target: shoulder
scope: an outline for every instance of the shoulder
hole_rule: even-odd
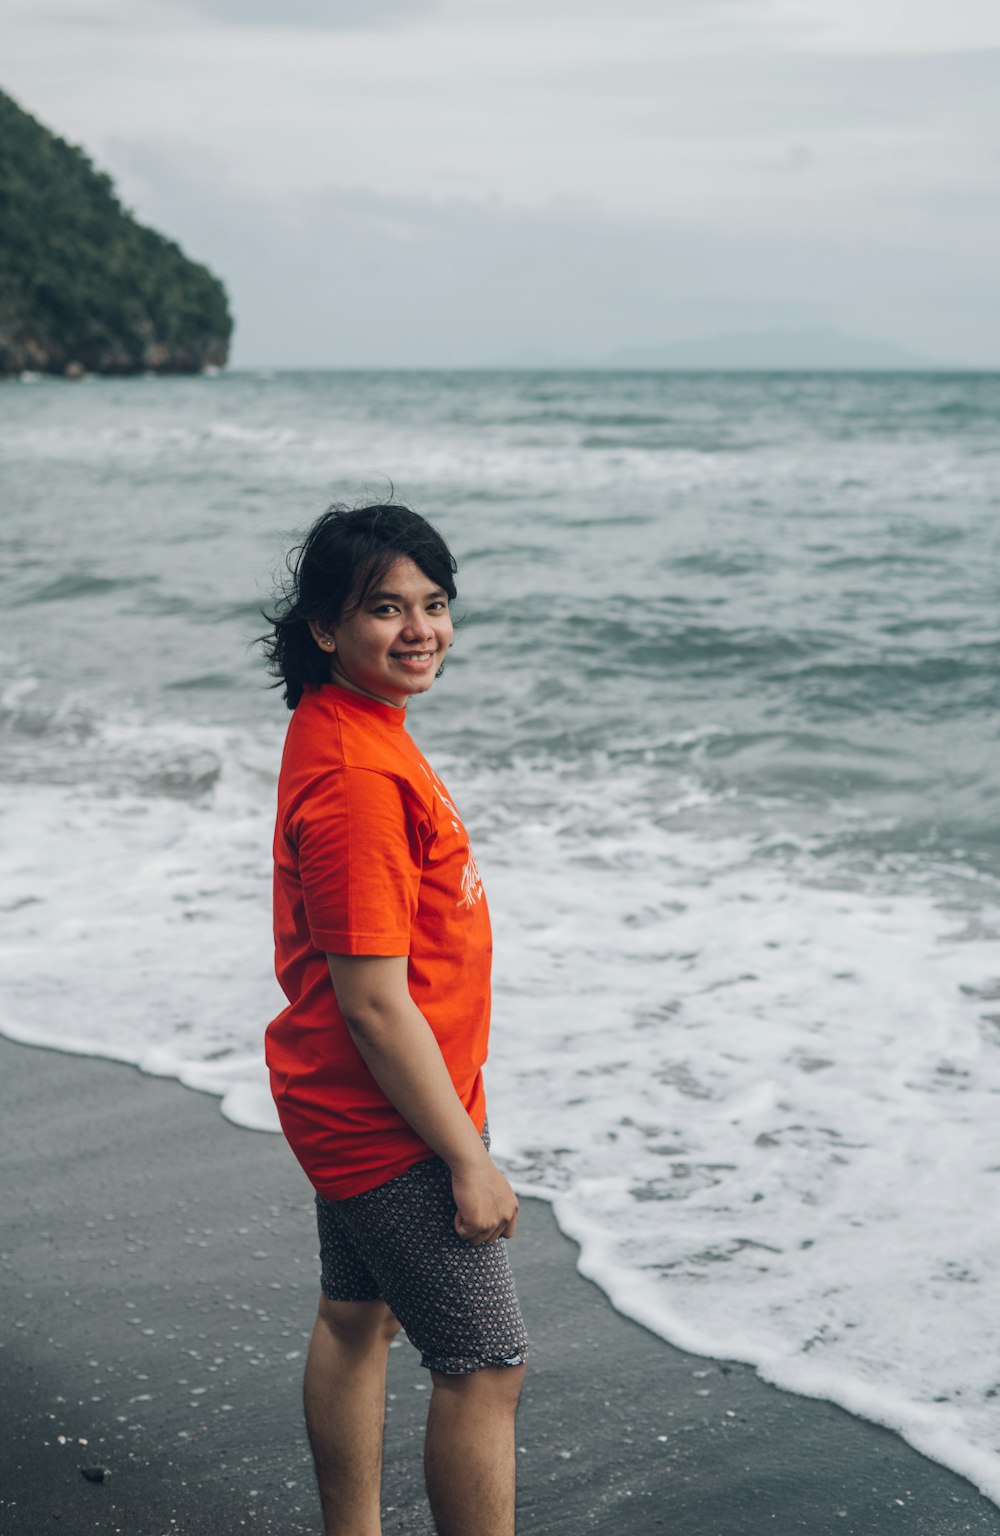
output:
[[[305,761],[330,763],[334,767],[343,761],[343,735],[342,724],[334,702],[326,697],[327,690],[307,688],[292,714],[287,729],[283,758],[283,770]]]
[[[337,688],[307,689],[289,722],[279,782],[279,800],[287,815],[302,813],[308,804],[316,811],[338,805],[358,807],[366,803],[403,806],[408,822],[420,822],[433,817],[434,778],[418,748],[402,725],[389,724],[376,713],[357,708],[352,699],[343,701]]]

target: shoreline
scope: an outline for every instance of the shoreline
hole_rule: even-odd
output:
[[[115,1062],[0,1040],[0,1130],[7,1173],[0,1269],[4,1311],[2,1427],[10,1450],[0,1501],[1,1536],[122,1531],[131,1536],[215,1536],[216,1532],[319,1533],[318,1510],[300,1407],[300,1378],[318,1287],[311,1190],[280,1137],[232,1126],[208,1096]],[[519,1531],[545,1536],[653,1536],[756,1536],[765,1531],[831,1536],[1000,1534],[1000,1511],[962,1478],[920,1455],[895,1435],[833,1406],[768,1386],[747,1366],[685,1354],[619,1313],[576,1268],[577,1246],[559,1232],[547,1203],[525,1198],[512,1257],[533,1346],[519,1422]],[[385,1536],[430,1532],[419,1462],[429,1381],[404,1341],[391,1352],[383,1503]],[[81,1467],[109,1469],[103,1482],[86,1481]]]

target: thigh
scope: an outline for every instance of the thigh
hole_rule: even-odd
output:
[[[322,1294],[328,1301],[353,1303],[381,1300],[379,1285],[367,1264],[349,1225],[343,1219],[342,1209],[344,1202],[330,1201],[316,1193],[317,1223],[320,1247],[321,1281]]]
[[[341,1215],[378,1286],[378,1293],[397,1317],[428,1368],[452,1376],[490,1368],[519,1366],[526,1356],[528,1344],[504,1239],[475,1246],[460,1239],[454,1228],[455,1207],[448,1167],[435,1157],[417,1165],[386,1184],[340,1203]]]

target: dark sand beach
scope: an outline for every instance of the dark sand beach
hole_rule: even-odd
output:
[[[246,1530],[295,1536],[319,1532],[317,1507],[299,1407],[301,1369],[317,1288],[311,1194],[280,1138],[226,1125],[214,1100],[115,1064],[0,1043],[0,1118],[4,1165],[2,1252],[2,1429],[5,1467],[0,1489],[0,1531],[6,1536],[103,1532],[124,1536],[222,1536]],[[838,1536],[893,1532],[922,1536],[1000,1532],[1000,1512],[966,1482],[916,1454],[896,1437],[829,1406],[770,1389],[748,1369],[681,1353],[613,1311],[601,1293],[574,1271],[575,1247],[560,1235],[546,1204],[525,1200],[515,1249],[519,1287],[534,1344],[520,1422],[520,1532],[556,1536],[592,1531],[608,1536],[758,1536],[767,1532]],[[405,1342],[391,1356],[383,1507],[385,1534],[430,1532],[421,1486],[420,1447],[428,1380]],[[107,1468],[104,1481],[88,1481],[82,1469]]]

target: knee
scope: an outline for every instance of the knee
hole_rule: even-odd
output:
[[[509,1407],[512,1413],[517,1407],[526,1372],[526,1367],[524,1363],[517,1366],[507,1366],[478,1373],[483,1376],[496,1379],[491,1383],[492,1389]]]
[[[496,1409],[507,1408],[512,1414],[517,1407],[527,1368],[523,1363],[517,1366],[488,1367],[462,1375],[451,1375],[436,1371],[431,1372],[435,1390],[463,1399],[470,1407],[474,1404]]]
[[[318,1311],[318,1323],[330,1333],[340,1344],[360,1348],[388,1345],[401,1330],[401,1325],[388,1306],[382,1301],[348,1302],[332,1300],[321,1295]]]

